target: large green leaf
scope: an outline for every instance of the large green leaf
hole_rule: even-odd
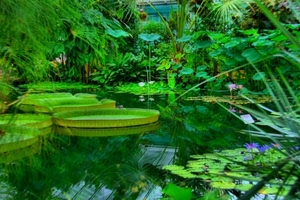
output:
[[[76,96],[69,95],[69,93],[61,93],[63,94],[57,93],[44,93],[40,94],[31,94],[22,98],[19,107],[22,111],[29,112],[49,113],[66,111],[69,110],[77,110],[95,108],[115,108],[116,101],[107,99],[103,99],[98,101],[93,94],[83,94],[85,93],[76,94]]]
[[[258,40],[255,42],[251,44],[254,46],[273,46],[274,42],[268,40],[264,40],[260,39],[262,40]]]
[[[183,188],[176,185],[172,183],[170,183],[166,185],[166,186],[163,190],[164,193],[171,197],[172,197],[173,200],[188,200],[192,198],[192,189],[190,188]]]
[[[148,124],[153,123],[157,121],[160,114],[158,110],[144,109],[116,109],[104,108],[102,109],[89,109],[56,113],[54,114],[53,118],[53,122],[55,125],[62,126],[82,128],[104,128],[121,127],[136,126]]]
[[[183,42],[187,42],[191,40],[192,36],[184,35],[182,37],[177,39],[178,44],[179,43]]]
[[[33,155],[39,152],[40,151],[40,147],[41,145],[39,141],[37,141],[32,144],[28,143],[25,145],[25,143],[21,144],[25,146],[25,147],[16,149],[16,150],[9,151],[2,153],[0,153],[0,163],[9,163],[16,160]],[[32,142],[31,140],[30,142]]]
[[[39,129],[48,127],[52,125],[51,115],[39,114],[2,114],[4,115],[0,115],[0,124],[6,125],[4,124],[17,125],[22,125],[30,127]]]
[[[39,130],[34,128],[24,127],[26,126],[6,125],[0,125],[1,136],[0,139],[0,153],[11,151],[23,148],[31,145],[37,142],[38,141],[38,137],[40,134]]]
[[[210,46],[211,46],[212,43],[209,41],[198,41],[194,42],[194,45],[197,49],[202,48],[206,48]]]
[[[107,29],[105,32],[110,35],[117,38],[122,37],[126,37],[131,35],[127,32],[123,30],[117,30]]]
[[[208,36],[213,40],[218,40],[224,37],[224,34],[220,33],[215,33],[211,32],[207,34],[209,35]]]
[[[140,38],[145,41],[150,41],[148,42],[158,40],[161,36],[157,34],[152,33],[150,34],[140,34],[139,37]]]
[[[236,39],[234,40],[233,40],[225,44],[224,45],[225,48],[230,48],[234,47],[240,43],[240,41]]]
[[[118,136],[123,135],[140,134],[152,131],[159,129],[160,125],[158,122],[156,123],[138,126],[130,127],[109,128],[71,128],[58,126],[54,126],[54,133],[56,134],[60,134],[73,136],[88,137],[99,137]]]
[[[253,48],[248,48],[250,49],[247,49],[242,52],[242,56],[246,58],[250,61],[255,61],[259,59],[261,55],[257,50]]]

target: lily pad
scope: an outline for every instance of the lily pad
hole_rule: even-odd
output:
[[[0,125],[10,124],[17,125],[22,125],[30,127],[39,129],[49,127],[52,125],[51,115],[39,114],[2,114],[4,115],[0,115]]]
[[[11,151],[5,152],[0,153],[0,163],[9,163],[16,160],[26,157],[36,154],[40,151],[40,144],[39,140],[31,145],[24,148],[19,149]]]
[[[159,123],[153,123],[155,124],[150,124],[146,125],[131,127],[111,128],[71,128],[56,126],[54,126],[54,133],[56,134],[60,134],[73,136],[88,137],[100,137],[117,136],[124,135],[139,134],[148,132],[156,130],[160,127]]]
[[[6,125],[0,125],[1,134],[0,139],[0,153],[11,151],[27,147],[35,143],[39,140],[38,137],[40,134],[39,130],[34,128],[24,127],[26,126]]]
[[[158,118],[160,114],[158,110],[144,109],[114,109],[105,108],[101,109],[95,109],[71,111],[63,112],[59,113],[55,113],[53,119],[53,123],[59,126],[75,127],[80,128],[104,128],[121,127],[136,126],[154,123],[154,122],[158,121]]]
[[[236,184],[230,181],[228,182],[212,182],[210,185],[215,188],[222,189],[234,189],[236,186]]]
[[[40,94],[31,94],[27,96],[23,96],[19,106],[19,109],[25,112],[51,113],[73,110],[89,109],[96,108],[115,108],[116,101],[107,99],[103,99],[98,101],[93,94],[78,94],[75,96],[73,96],[68,93],[61,93],[63,94],[57,93],[44,93]]]

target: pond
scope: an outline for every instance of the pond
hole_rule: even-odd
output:
[[[249,142],[248,136],[241,134],[240,130],[249,128],[246,124],[237,119],[227,110],[214,103],[199,101],[188,101],[182,98],[174,104],[169,104],[174,98],[174,94],[164,95],[141,96],[123,93],[97,92],[97,99],[107,98],[115,100],[119,109],[126,108],[140,108],[155,109],[160,111],[159,124],[149,129],[145,129],[133,134],[129,130],[123,131],[127,134],[107,137],[83,137],[58,134],[54,128],[47,134],[41,136],[39,140],[24,148],[11,152],[0,152],[1,167],[0,172],[0,199],[158,199],[163,198],[162,190],[170,180],[179,183],[183,186],[188,186],[199,190],[195,192],[199,196],[210,187],[199,187],[199,182],[193,181],[187,182],[183,179],[171,175],[161,168],[172,163],[185,166],[192,155],[210,153],[218,150],[238,148]]]

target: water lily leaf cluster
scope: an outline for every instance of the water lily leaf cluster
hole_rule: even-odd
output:
[[[265,103],[272,102],[273,100],[271,96],[267,95],[249,95],[253,101],[250,101],[241,97],[237,96],[232,97],[230,96],[222,95],[224,96],[203,96],[193,97],[189,97],[185,100],[192,101],[201,101],[213,103],[217,103],[218,102],[223,103],[238,104],[236,105],[243,104],[248,104],[256,102],[257,103]]]
[[[260,151],[256,148],[240,148],[229,150],[225,150],[215,153],[209,153],[201,155],[192,155],[186,166],[172,165],[163,166],[163,169],[175,175],[189,180],[196,179],[202,182],[203,185],[207,185],[211,187],[226,190],[235,189],[241,191],[247,191],[253,187],[253,183],[257,182],[271,171],[275,163],[279,163],[284,156],[284,152],[278,151],[277,147],[271,148],[265,151]],[[264,188],[258,192],[262,194],[275,194],[279,192],[282,195],[286,195],[291,186],[289,185],[295,183],[299,174],[295,174],[292,176],[288,176],[284,183],[284,178],[275,178],[269,181]],[[288,174],[293,165],[291,163],[281,170],[280,174],[284,177]],[[250,157],[252,159],[246,159]]]

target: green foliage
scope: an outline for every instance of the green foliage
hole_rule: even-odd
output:
[[[138,83],[129,83],[125,84],[115,87],[115,91],[118,93],[131,93],[137,95],[148,95],[163,94],[167,94],[171,91],[172,91],[170,87],[167,87],[169,86],[162,82],[147,83],[142,82]]]
[[[78,5],[78,1],[65,1],[61,2],[48,0],[42,2],[34,0],[26,1],[26,3],[18,4],[11,1],[5,0],[1,2],[0,15],[1,23],[3,26],[1,30],[0,49],[0,69],[10,73],[15,74],[20,78],[30,81],[37,80],[41,80],[47,77],[47,71],[49,68],[49,63],[47,59],[47,54],[50,42],[59,40],[59,35],[57,30],[63,27],[63,19],[71,23],[79,20],[79,14],[75,12]]]
[[[185,179],[196,179],[204,185],[208,184],[215,189],[226,190],[235,189],[243,191],[250,189],[253,185],[250,182],[257,181],[262,177],[272,171],[275,164],[281,161],[285,153],[278,151],[275,147],[260,153],[256,148],[249,150],[241,148],[230,150],[224,150],[214,154],[192,155],[186,167],[175,165],[167,165],[162,168]],[[280,192],[285,191],[280,195],[284,195],[286,194],[290,184],[296,184],[297,177],[297,173],[289,177],[281,188],[277,186],[278,182],[278,178],[273,178],[272,180],[268,180],[269,186],[257,192],[263,194],[275,194],[280,191]],[[280,171],[280,175],[286,175],[292,167],[292,162],[288,162],[290,163]],[[219,195],[217,194],[209,193],[212,195]],[[239,198],[242,196],[236,196]]]
[[[95,67],[105,63],[106,56],[109,48],[109,53],[118,51],[119,44],[126,43],[122,37],[131,35],[124,31],[120,22],[129,22],[135,15],[136,8],[130,4],[131,0],[115,2],[112,1],[103,3],[98,1],[49,1],[41,2],[34,0],[18,5],[7,1],[3,1],[0,12],[0,18],[4,25],[4,29],[2,29],[0,46],[1,64],[0,68],[5,71],[5,74],[15,75],[27,82],[33,82],[43,80],[55,80],[59,79],[69,82],[89,82],[88,78]],[[65,57],[60,63],[50,63],[49,61],[53,60],[59,56]],[[25,14],[20,17],[21,13]]]
[[[131,53],[127,53],[123,54],[111,55],[106,58],[106,63],[102,66],[97,66],[97,71],[91,74],[92,80],[98,84],[102,87],[116,86],[120,86],[127,82],[138,82],[144,80],[146,75],[141,65],[140,67],[143,57],[142,53],[140,56],[135,56]]]
[[[25,84],[20,86],[20,88],[29,90],[40,91],[49,91],[53,92],[56,91],[75,90],[87,89],[98,90],[99,88],[98,86],[85,84],[81,83],[75,83],[57,82],[39,82],[37,83],[31,83]]]
[[[168,36],[169,37],[167,29],[165,25],[161,22],[148,21],[144,24],[143,24],[139,31],[142,33],[149,34],[154,33],[162,36],[163,40],[167,41],[169,40]]]
[[[168,195],[168,196],[172,197],[173,200],[190,200],[192,197],[192,189],[190,188],[183,188],[176,185],[172,183],[168,183],[170,184],[167,184],[163,190],[162,190],[164,194]]]

